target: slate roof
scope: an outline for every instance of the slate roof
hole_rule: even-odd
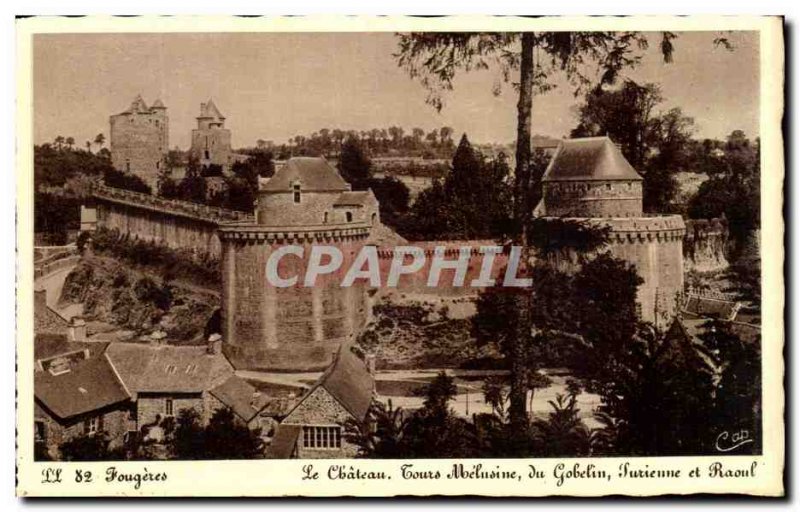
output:
[[[211,98],[205,103],[201,103],[201,107],[200,114],[197,118],[211,118],[215,119],[224,120],[225,118],[220,112]]]
[[[129,395],[107,358],[103,356],[86,360],[72,366],[70,371],[57,375],[53,375],[49,372],[37,372],[34,377],[34,388],[35,398],[57,417],[64,419],[106,407],[130,399]]]
[[[551,160],[543,177],[543,181],[580,181],[603,180],[642,180],[641,176],[637,173],[609,137],[602,137],[581,138],[562,141]]]
[[[257,390],[251,385],[241,378],[232,376],[221,384],[211,389],[210,393],[233,411],[238,416],[247,423],[251,421],[268,403],[268,399],[262,395],[256,396]]]
[[[334,200],[333,206],[358,206],[360,207],[366,205],[370,198],[374,198],[373,192],[369,191],[349,191],[341,193],[335,201]]]
[[[34,341],[34,360],[49,359],[60,355],[88,349],[90,358],[94,358],[102,355],[105,351],[109,344],[108,342],[70,342],[65,334],[54,334],[47,333],[43,334],[36,334]]]
[[[131,393],[152,392],[197,393],[208,390],[226,380],[233,372],[233,368],[222,354],[208,354],[205,346],[186,346],[154,345],[135,343],[112,343],[105,353]]]
[[[277,170],[274,176],[265,183],[261,190],[275,192],[288,192],[292,190],[292,186],[295,181],[299,181],[301,185],[301,191],[350,191],[350,186],[324,158],[314,157],[293,157],[288,160],[285,165]]]
[[[292,457],[296,448],[298,438],[302,430],[302,426],[298,425],[282,424],[277,427],[276,431],[266,455],[267,458],[274,459],[287,459]]]
[[[358,422],[364,420],[373,399],[374,389],[374,377],[369,372],[365,363],[348,348],[342,347],[333,362],[309,391],[306,396],[310,396],[317,387],[321,387],[334,397]]]
[[[735,320],[737,314],[742,305],[738,302],[695,295],[688,295],[682,311],[686,313],[700,317],[713,318],[730,321]]]

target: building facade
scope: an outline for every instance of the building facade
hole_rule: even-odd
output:
[[[148,107],[141,96],[137,96],[126,111],[110,116],[110,151],[114,168],[121,171],[130,172],[140,177],[153,188],[156,184],[158,174],[164,167],[166,154],[169,147],[169,120],[166,107],[160,100],[156,100],[152,106]]]
[[[347,440],[344,434],[346,424],[350,419],[360,424],[368,420],[368,413],[375,395],[373,368],[346,347],[342,347],[336,354],[332,363],[310,389],[287,414],[278,427],[267,455],[272,458],[352,458],[357,455],[358,447]]]
[[[642,178],[630,165],[609,137],[595,137],[561,141],[542,179],[542,199],[534,214],[547,218],[565,218],[610,228],[609,241],[597,252],[606,252],[633,265],[644,282],[638,289],[637,304],[641,319],[655,323],[658,328],[667,328],[678,311],[678,299],[683,290],[683,240],[685,232],[685,224],[680,215],[645,215],[642,206]],[[577,269],[582,257],[592,256],[567,250],[551,255],[552,263],[562,270],[571,271]]]

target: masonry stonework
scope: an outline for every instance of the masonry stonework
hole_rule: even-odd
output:
[[[149,108],[139,95],[137,96],[128,109],[118,114],[110,116],[110,149],[113,165],[115,169],[136,174],[152,187],[156,184],[158,174],[164,167],[166,154],[169,147],[169,121],[166,108],[159,99]]]
[[[308,396],[283,420],[282,424],[310,426],[338,426],[343,428],[344,423],[351,417],[350,413],[332,396],[322,386],[318,387]],[[297,457],[302,459],[323,458],[354,458],[358,451],[357,446],[347,442],[343,435],[341,439],[341,448],[335,448],[325,449],[304,447],[302,434],[297,441]]]
[[[642,211],[642,179],[608,137],[562,140],[542,179],[543,199],[535,211],[538,215],[547,218],[565,218],[590,223],[600,227],[609,227],[611,234],[606,245],[593,253],[583,254],[567,249],[550,255],[550,262],[563,271],[576,271],[584,259],[600,252],[606,252],[633,265],[643,281],[637,292],[637,305],[641,319],[652,322],[659,328],[668,326],[677,313],[679,297],[683,290],[683,241],[685,226],[680,215],[645,215]]]

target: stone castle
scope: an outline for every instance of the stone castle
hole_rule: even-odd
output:
[[[383,275],[394,256],[392,247],[406,242],[380,222],[379,205],[371,191],[354,192],[331,165],[321,158],[290,158],[271,178],[260,183],[257,206],[252,214],[213,209],[139,194],[100,187],[95,193],[99,223],[139,237],[176,247],[204,251],[221,258],[223,350],[235,367],[277,370],[318,370],[329,364],[337,347],[351,343],[371,316],[371,290],[363,281],[350,288],[340,287],[341,273],[326,275],[313,287],[276,288],[269,285],[265,275],[267,258],[278,248],[290,244],[303,246],[304,257],[284,258],[286,275],[303,275],[312,244],[336,245],[344,254],[343,273],[364,245],[377,246]],[[685,224],[679,215],[645,215],[642,210],[642,179],[607,137],[562,141],[555,151],[542,183],[542,200],[534,213],[539,216],[575,219],[611,228],[611,238],[601,250],[634,265],[644,282],[637,291],[640,317],[664,328],[677,312],[678,298],[683,289]],[[446,287],[431,289],[418,277],[422,272],[400,281],[400,292],[448,297],[477,293],[475,289]],[[477,249],[491,241],[448,242],[448,257],[456,258],[461,244],[470,246],[469,274],[478,274],[482,258]],[[553,265],[571,272],[589,255],[563,251],[551,257]],[[425,248],[442,243],[422,242],[413,245]],[[504,266],[499,258],[494,269]],[[208,125],[207,130],[221,129]]]
[[[165,165],[165,158],[169,145],[169,120],[166,107],[160,100],[156,100],[149,108],[141,96],[137,96],[126,111],[110,116],[110,149],[113,165],[115,169],[133,173],[139,176],[150,185],[156,184],[158,174]]]
[[[132,173],[142,178],[149,185],[155,189],[159,172],[166,166],[166,155],[169,149],[169,120],[166,107],[159,99],[149,108],[139,94],[127,109],[119,114],[110,116],[110,150],[114,169]],[[197,128],[192,130],[190,154],[198,159],[201,167],[216,165],[221,167],[223,172],[229,171],[232,163],[246,156],[233,153],[231,145],[231,131],[225,127],[225,118],[211,99],[200,105],[200,113],[197,119]]]
[[[365,243],[369,243],[373,230],[380,222],[377,200],[371,191],[354,192],[337,171],[322,158],[292,158],[267,181],[260,186],[255,220],[221,225],[219,232],[222,248],[222,302],[223,350],[237,368],[302,369],[319,369],[328,365],[339,346],[349,344],[366,323],[370,310],[366,283],[357,281],[352,287],[340,287],[341,273],[327,275],[313,287],[296,286],[287,288],[277,288],[269,285],[265,274],[267,259],[274,250],[286,244],[300,245],[305,249],[303,258],[287,258],[286,272],[303,274],[312,244],[334,244],[344,253],[344,270]]]
[[[542,200],[535,212],[537,216],[567,218],[607,227],[611,230],[609,243],[600,249],[635,266],[644,283],[639,286],[637,304],[641,318],[652,322],[658,327],[666,327],[677,312],[679,295],[683,289],[683,240],[686,230],[681,215],[647,215],[642,212],[642,177],[634,170],[608,136],[561,141],[542,179]],[[575,269],[584,255],[569,250],[553,256],[553,263],[563,270]]]
[[[224,127],[225,119],[211,99],[205,103],[201,103],[199,116],[197,118],[197,128],[192,130],[190,154],[197,158],[202,167],[213,165],[221,166],[224,171],[228,171],[232,163],[231,132]]]

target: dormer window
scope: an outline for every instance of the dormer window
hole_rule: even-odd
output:
[[[301,203],[301,198],[300,185],[299,183],[295,183],[294,185],[293,183],[293,202],[297,204]]]

